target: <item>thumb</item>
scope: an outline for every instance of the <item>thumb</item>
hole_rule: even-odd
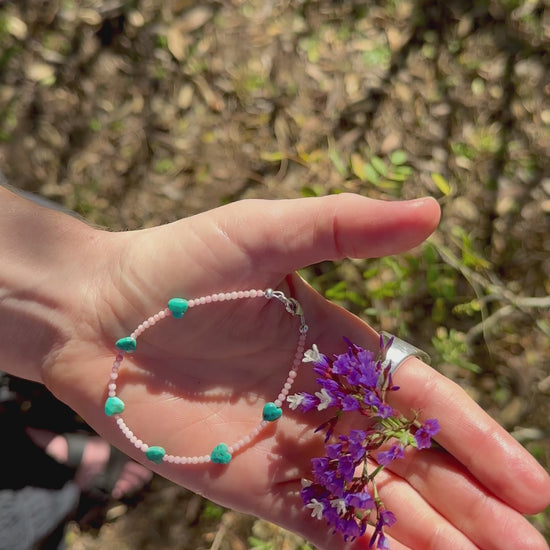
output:
[[[211,212],[216,218],[216,222],[222,234],[228,237],[256,266],[281,275],[321,261],[345,258],[367,258],[396,254],[410,249],[424,241],[435,230],[440,218],[440,210],[437,201],[431,197],[407,201],[380,201],[352,194],[340,194],[323,197],[273,201],[250,200],[234,203]]]

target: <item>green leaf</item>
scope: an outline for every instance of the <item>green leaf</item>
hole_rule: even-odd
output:
[[[350,160],[352,171],[357,177],[363,181],[366,181],[365,168],[365,164],[363,159],[358,153],[352,153]]]
[[[428,265],[433,265],[437,260],[438,255],[435,246],[429,243],[425,245],[424,250],[424,257]]]
[[[376,185],[378,183],[379,179],[379,175],[378,173],[371,164],[367,163],[364,166],[364,170],[366,179],[370,182]]]
[[[408,159],[408,156],[406,152],[402,150],[395,150],[390,156],[390,160],[393,165],[397,166],[402,165],[406,163]]]
[[[301,193],[303,197],[318,197],[319,195],[317,191],[317,190],[310,186],[303,186],[301,189]]]
[[[347,289],[347,285],[346,281],[340,281],[325,291],[325,297],[331,300],[342,300],[346,298]]]
[[[446,196],[450,194],[451,190],[451,186],[444,177],[440,174],[436,172],[432,172],[431,175],[432,180],[441,192]]]
[[[286,157],[284,153],[280,151],[269,152],[265,151],[267,152],[260,152],[260,158],[263,160],[270,162],[275,162],[283,160]]]
[[[345,163],[336,149],[330,149],[328,156],[332,162],[338,172],[342,177],[346,177],[348,173],[348,169]]]
[[[385,163],[382,159],[377,156],[373,156],[371,159],[371,163],[372,165],[379,174],[383,176],[386,176],[388,172],[388,169]]]

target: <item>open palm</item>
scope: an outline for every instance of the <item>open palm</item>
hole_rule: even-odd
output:
[[[236,290],[277,288],[301,303],[309,329],[306,346],[316,343],[325,354],[344,351],[343,337],[375,350],[379,340],[375,332],[359,319],[322,298],[295,274],[296,269],[327,259],[380,256],[402,252],[422,242],[438,224],[439,210],[434,200],[390,203],[350,195],[290,201],[243,201],[161,227],[128,233],[111,233],[96,231],[59,279],[60,286],[69,277],[83,282],[66,294],[73,309],[71,331],[64,344],[44,367],[44,379],[53,392],[80,413],[98,432],[132,456],[172,480],[219,503],[269,519],[305,536],[320,548],[366,548],[369,537],[346,544],[304,510],[297,495],[300,477],[307,475],[310,459],[322,452],[322,438],[312,430],[324,419],[315,413],[305,415],[284,408],[282,419],[268,426],[252,444],[235,455],[230,464],[154,465],[121,434],[114,421],[102,412],[117,339],[128,335],[145,319],[165,307],[168,299],[177,296],[189,298]],[[220,442],[234,443],[259,424],[264,403],[275,400],[291,366],[300,324],[277,300],[253,298],[199,306],[188,311],[181,320],[167,318],[142,334],[135,354],[125,356],[117,383],[117,393],[125,402],[124,420],[149,445],[162,445],[171,455],[207,455]],[[395,375],[401,390],[393,394],[391,404],[406,414],[412,409],[422,410],[421,417],[437,417],[442,428],[437,440],[447,452],[433,450],[413,453],[384,472],[381,497],[399,520],[389,532],[393,549],[468,549],[547,548],[545,542],[520,514],[538,512],[550,501],[550,481],[532,457],[455,385],[418,360],[412,358]],[[313,390],[314,378],[307,365],[302,365],[292,391]]]

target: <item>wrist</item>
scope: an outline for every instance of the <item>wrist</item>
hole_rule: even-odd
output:
[[[98,232],[80,221],[59,212],[39,206],[0,187],[0,252],[2,259],[0,266],[0,355],[2,359],[2,369],[14,375],[33,380],[43,382],[43,370],[70,338],[74,308],[86,264],[85,260]]]

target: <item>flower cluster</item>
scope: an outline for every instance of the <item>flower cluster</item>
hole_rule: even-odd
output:
[[[312,479],[302,481],[301,497],[305,506],[310,509],[312,517],[325,520],[336,532],[341,532],[346,540],[362,536],[369,525],[375,527],[368,546],[384,550],[390,548],[384,529],[397,521],[394,514],[385,508],[378,494],[375,479],[376,475],[393,461],[403,458],[407,446],[422,449],[431,447],[431,439],[439,430],[438,420],[430,419],[420,424],[415,416],[411,421],[393,409],[386,401],[387,392],[399,390],[393,383],[389,365],[384,366],[383,362],[391,341],[386,344],[381,340],[380,352],[375,354],[348,341],[348,352],[330,358],[320,352],[315,345],[305,353],[304,362],[312,362],[320,390],[312,394],[304,392],[287,397],[290,408],[304,411],[334,409],[334,415],[316,430],[325,432],[325,456],[312,459]],[[364,416],[364,429],[353,429],[349,433],[333,437],[336,426],[344,413],[353,411]]]

